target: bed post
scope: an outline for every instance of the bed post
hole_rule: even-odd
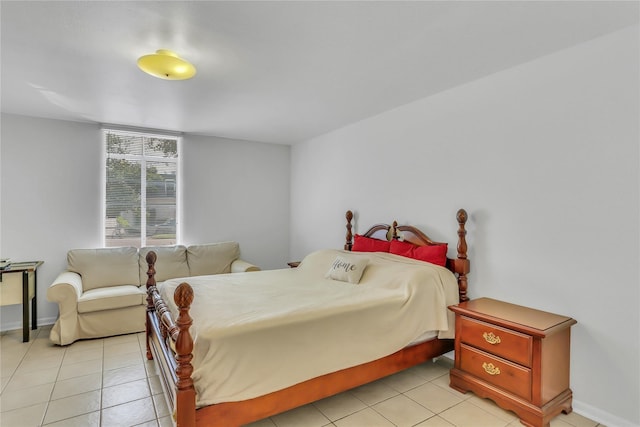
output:
[[[195,390],[193,380],[191,377],[193,370],[193,366],[191,365],[193,345],[193,340],[190,334],[189,329],[192,324],[192,319],[189,313],[189,309],[194,297],[193,291],[189,284],[183,282],[176,289],[174,295],[174,300],[179,310],[179,312],[176,324],[179,330],[176,342],[176,374],[177,378],[176,389],[176,406],[175,410],[177,427],[195,427],[195,414],[196,410],[195,403]]]
[[[457,254],[457,258],[456,262],[457,266],[460,302],[466,301],[469,299],[467,295],[467,278],[466,276],[470,269],[469,261],[467,258],[467,253],[466,232],[465,225],[468,218],[467,212],[463,209],[459,209],[456,216],[459,226],[457,233],[458,235]]]
[[[149,316],[150,316],[149,312],[153,312],[155,309],[155,305],[150,290],[151,288],[156,286],[155,275],[155,263],[157,259],[157,256],[153,250],[146,254],[146,260],[148,265],[146,289],[147,289],[147,312],[145,321],[146,327],[146,356],[148,360],[152,360],[153,356],[151,351],[149,339],[151,334],[151,328]]]
[[[353,214],[351,210],[346,211],[346,218],[347,222],[346,227],[347,231],[346,236],[346,242],[344,246],[345,251],[346,250],[351,251],[353,243],[352,238],[353,238],[352,231],[352,226],[351,222],[353,218]]]

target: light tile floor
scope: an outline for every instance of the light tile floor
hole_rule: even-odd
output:
[[[54,346],[48,341],[49,326],[33,331],[30,343],[22,343],[20,330],[3,333],[0,338],[0,425],[4,427],[63,426],[94,426],[117,427],[131,426],[160,427],[173,425],[152,361],[146,362],[144,334],[134,334],[95,340],[79,341],[67,347]],[[461,394],[448,387],[448,370],[452,362],[447,359],[438,359],[378,381],[252,424],[251,427],[378,427],[391,426],[450,427],[513,427],[521,425],[513,413],[501,409],[488,400],[478,398],[471,393]],[[599,424],[573,413],[556,417],[551,423],[551,427],[595,427]]]

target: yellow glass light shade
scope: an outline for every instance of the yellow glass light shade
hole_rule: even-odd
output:
[[[137,62],[138,66],[142,71],[159,78],[169,80],[183,80],[191,78],[196,74],[196,68],[189,62],[181,58],[175,53],[169,50],[160,49],[154,54],[145,55],[139,58]]]

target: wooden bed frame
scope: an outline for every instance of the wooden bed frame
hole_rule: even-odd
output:
[[[191,375],[193,371],[192,360],[193,340],[189,331],[192,321],[188,311],[193,300],[193,289],[186,283],[180,284],[175,291],[174,299],[179,310],[177,320],[173,320],[168,308],[156,289],[155,272],[156,255],[152,250],[146,257],[149,268],[147,274],[147,317],[146,326],[147,358],[155,361],[169,407],[173,409],[173,417],[179,427],[211,426],[232,427],[239,426],[271,416],[370,382],[419,364],[454,349],[453,340],[435,338],[416,345],[410,346],[383,358],[311,379],[284,389],[244,401],[220,403],[196,409],[196,393]],[[459,289],[460,301],[467,301],[467,276],[470,264],[467,258],[466,229],[467,213],[461,208],[457,213],[458,229],[457,258],[447,260],[447,267],[457,276]],[[401,239],[421,246],[437,244],[416,228],[411,226],[400,226],[394,221],[392,225],[380,224],[372,226],[363,236],[390,240]],[[345,250],[351,250],[353,243],[352,226],[353,212],[346,211],[347,227]],[[174,345],[168,346],[168,340],[172,340]]]

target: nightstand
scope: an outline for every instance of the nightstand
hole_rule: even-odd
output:
[[[480,298],[448,307],[456,314],[455,359],[454,367],[450,372],[450,387],[464,393],[470,390],[480,397],[491,399],[502,408],[516,412],[522,424],[534,427],[548,427],[552,418],[563,412],[568,413],[572,411],[572,392],[570,388],[570,327],[578,322],[571,318],[487,298]]]

